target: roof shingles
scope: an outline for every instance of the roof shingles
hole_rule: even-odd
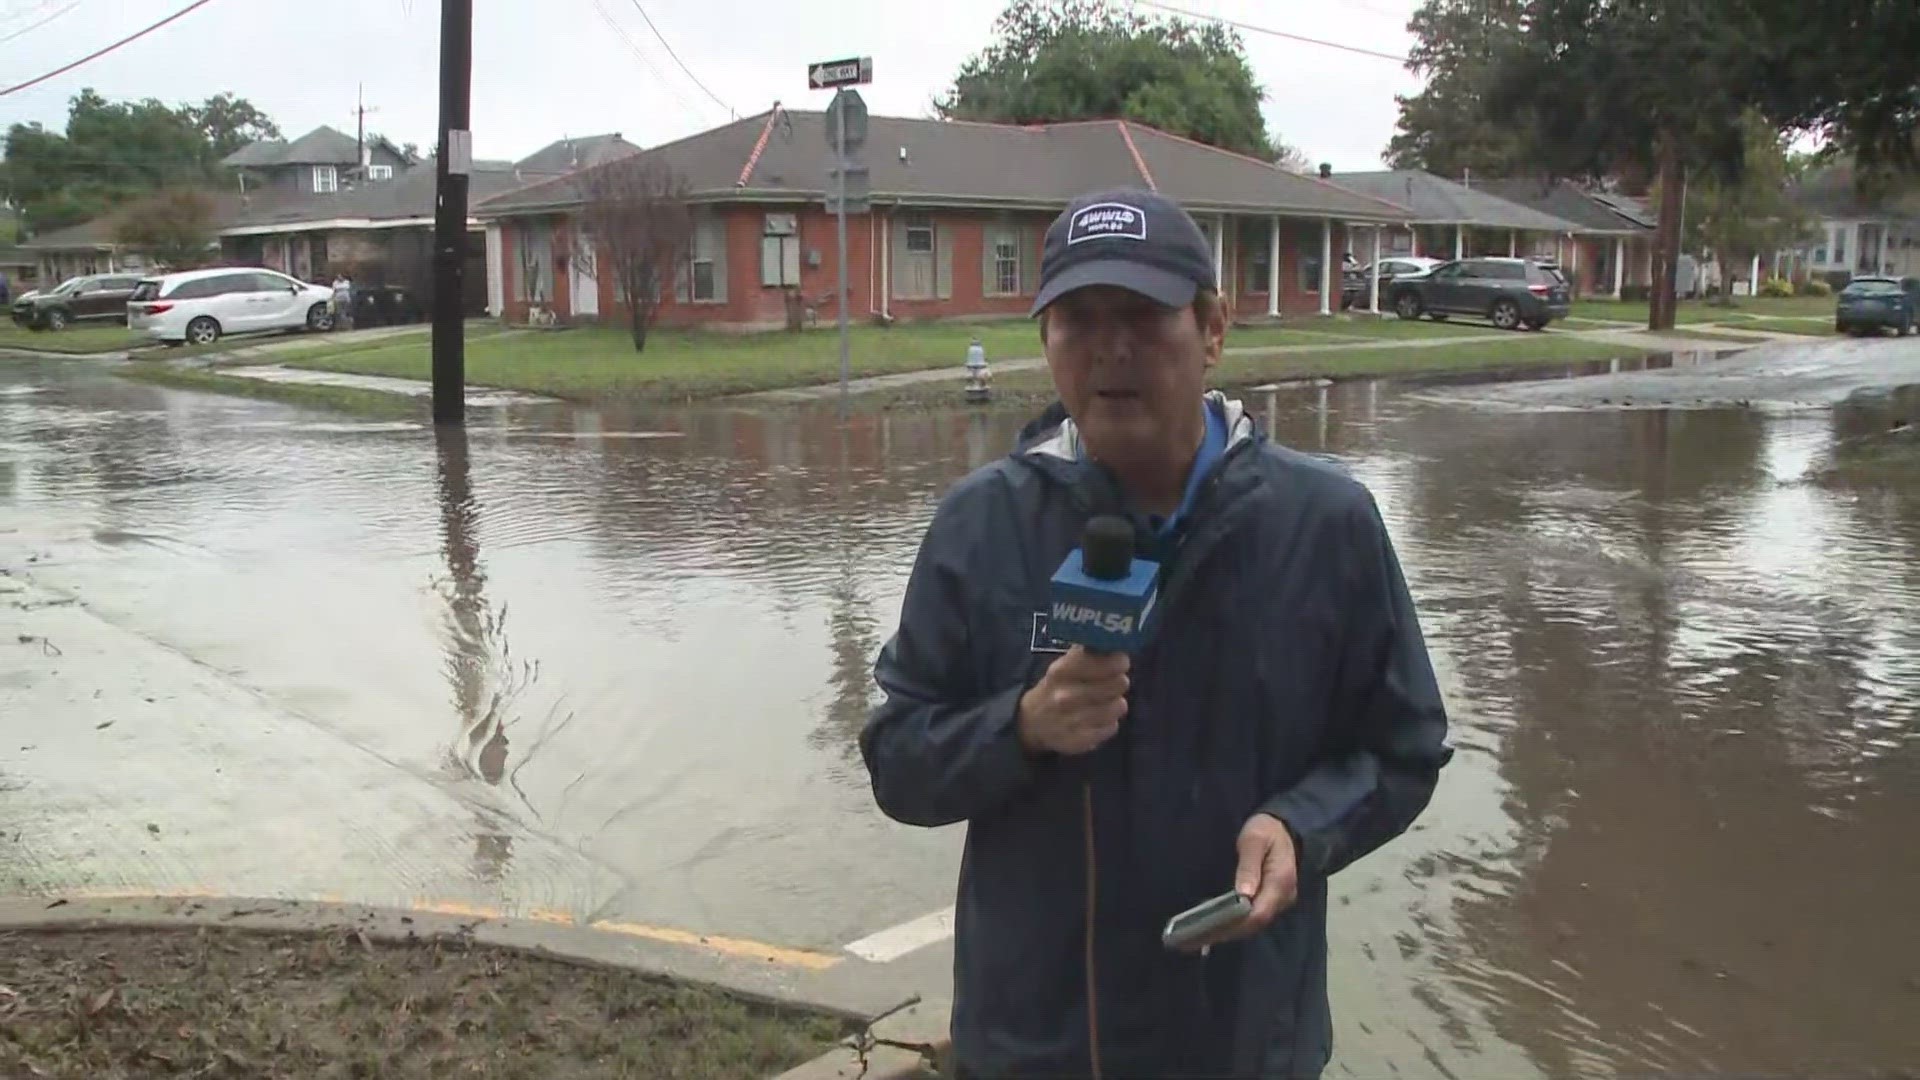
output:
[[[1268,163],[1178,138],[1144,126],[1109,120],[1022,126],[871,116],[865,157],[876,199],[954,205],[1058,206],[1084,192],[1118,186],[1147,186],[1142,167],[1157,188],[1197,211],[1234,210],[1324,216],[1361,221],[1403,221],[1408,215],[1399,207],[1284,171]],[[640,152],[638,160],[666,162],[683,175],[695,199],[758,198],[823,199],[830,153],[821,112],[780,110],[747,118]],[[561,176],[476,204],[476,217],[501,216],[577,205],[581,196],[574,180]]]
[[[1574,223],[1417,169],[1345,174],[1333,177],[1331,182],[1355,192],[1390,201],[1410,209],[1415,223],[1440,224],[1555,232],[1577,232],[1580,228]]]

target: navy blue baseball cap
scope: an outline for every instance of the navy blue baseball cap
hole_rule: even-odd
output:
[[[1200,288],[1217,289],[1212,246],[1191,216],[1174,201],[1154,192],[1126,187],[1088,193],[1077,198],[1052,222],[1044,238],[1039,287],[1029,315],[1036,315],[1067,292],[1094,285],[1114,286],[1134,291],[1170,308],[1187,307]]]

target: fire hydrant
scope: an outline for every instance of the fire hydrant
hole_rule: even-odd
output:
[[[977,336],[972,339],[967,351],[965,366],[966,370],[965,393],[968,401],[978,401],[985,400],[990,396],[991,373],[986,358],[983,345]]]

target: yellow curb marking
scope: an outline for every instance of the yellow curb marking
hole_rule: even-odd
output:
[[[583,924],[570,913],[557,909],[541,907],[529,909],[521,918],[544,923],[589,929],[702,949],[727,955],[818,971],[833,967],[841,962],[841,956],[773,945],[756,941],[628,922],[604,921]],[[67,891],[62,898],[73,900],[117,900],[242,899],[204,889],[140,890],[91,889]],[[405,910],[491,920],[507,920],[516,916],[498,907],[464,901],[416,898],[404,904]],[[312,902],[338,904],[348,903],[331,894],[315,897]]]
[[[698,947],[725,954],[814,970],[824,970],[839,964],[841,957],[804,950],[786,948],[743,939],[697,934],[685,931],[632,923],[602,921],[591,924],[594,929],[677,944]]]

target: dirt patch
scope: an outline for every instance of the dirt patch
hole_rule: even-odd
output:
[[[143,1077],[316,1078],[597,1077],[743,1080],[774,1075],[822,1053],[850,1031],[843,1021],[746,1003],[722,994],[620,971],[581,966],[456,940],[379,944],[356,932],[298,934],[222,929],[13,932],[0,935],[0,1076],[111,1079]]]

